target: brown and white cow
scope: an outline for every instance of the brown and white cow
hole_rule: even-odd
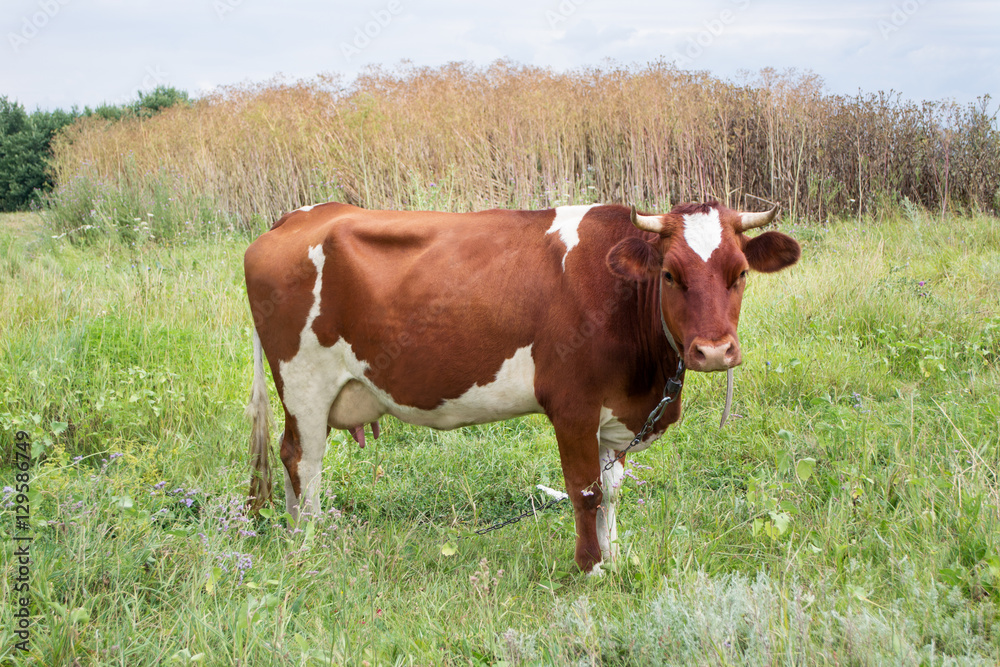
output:
[[[388,413],[408,423],[446,429],[543,412],[554,425],[566,487],[575,510],[577,564],[586,572],[616,553],[615,499],[623,473],[621,454],[659,401],[666,381],[678,367],[678,353],[690,371],[724,371],[742,362],[737,327],[748,268],[769,273],[796,263],[801,251],[794,239],[772,230],[751,238],[744,231],[770,223],[776,212],[742,213],[715,203],[682,205],[663,215],[638,215],[621,205],[568,206],[538,211],[493,210],[471,213],[373,211],[330,202],[286,214],[248,248],[245,257],[246,284],[255,324],[255,371],[249,412],[255,420],[250,453],[258,473],[250,493],[269,497],[267,397],[261,352],[265,353],[286,412],[280,454],[285,470],[286,509],[293,515],[318,511],[322,461],[330,428],[350,430],[363,445],[364,425]],[[637,451],[645,448],[680,416],[680,400],[670,404]]]

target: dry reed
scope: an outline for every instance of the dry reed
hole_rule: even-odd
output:
[[[152,118],[111,122],[89,117],[68,128],[55,143],[54,170],[60,184],[87,177],[150,193],[165,176],[189,196],[207,200],[245,225],[257,226],[301,205],[335,199],[373,208],[440,208],[537,207],[569,202],[626,201],[661,210],[677,202],[716,199],[734,206],[760,207],[749,195],[783,203],[793,217],[814,219],[884,210],[905,200],[933,209],[1000,209],[1000,134],[987,97],[970,106],[941,102],[909,103],[896,94],[828,95],[815,74],[765,70],[737,84],[660,62],[643,66],[584,69],[563,73],[500,61],[484,68],[459,63],[436,68],[404,66],[395,70],[371,69],[347,87],[336,76],[222,89],[187,107],[175,107]]]

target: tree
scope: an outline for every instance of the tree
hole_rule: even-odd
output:
[[[52,188],[52,180],[47,170],[51,139],[55,133],[75,120],[77,114],[60,111],[49,112],[37,111],[28,116],[21,104],[0,95],[0,211],[12,211],[27,208],[36,197],[36,192]]]
[[[150,117],[169,107],[179,104],[188,105],[190,101],[188,94],[173,87],[160,85],[153,90],[145,93],[140,92],[138,100],[134,103],[133,107],[135,114],[141,117]]]
[[[78,117],[94,115],[110,121],[120,121],[132,118],[148,118],[167,108],[180,104],[191,104],[187,92],[168,86],[159,86],[148,92],[140,92],[135,102],[119,106],[103,105],[94,110],[86,108],[82,114],[75,108],[69,112],[58,110],[49,112],[38,110],[29,115],[19,103],[0,95],[0,211],[11,211],[24,209],[37,200],[38,194],[52,188],[53,182],[47,166],[51,157],[50,145],[53,136],[64,127],[74,122]]]

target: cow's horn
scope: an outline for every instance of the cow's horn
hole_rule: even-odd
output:
[[[635,206],[631,204],[630,211],[630,215],[631,223],[638,229],[658,234],[662,233],[664,229],[663,221],[660,216],[650,216],[637,214]]]
[[[770,211],[764,212],[741,212],[741,231],[746,231],[750,229],[762,227],[772,222],[776,216],[780,206],[776,204]]]

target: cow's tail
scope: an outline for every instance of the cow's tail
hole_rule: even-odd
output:
[[[253,338],[254,378],[252,383],[250,400],[246,409],[246,414],[252,424],[249,445],[249,462],[251,473],[249,489],[249,510],[251,514],[256,514],[262,506],[271,502],[273,483],[271,468],[271,450],[270,443],[271,421],[271,411],[267,389],[262,346],[256,329],[253,330]]]

